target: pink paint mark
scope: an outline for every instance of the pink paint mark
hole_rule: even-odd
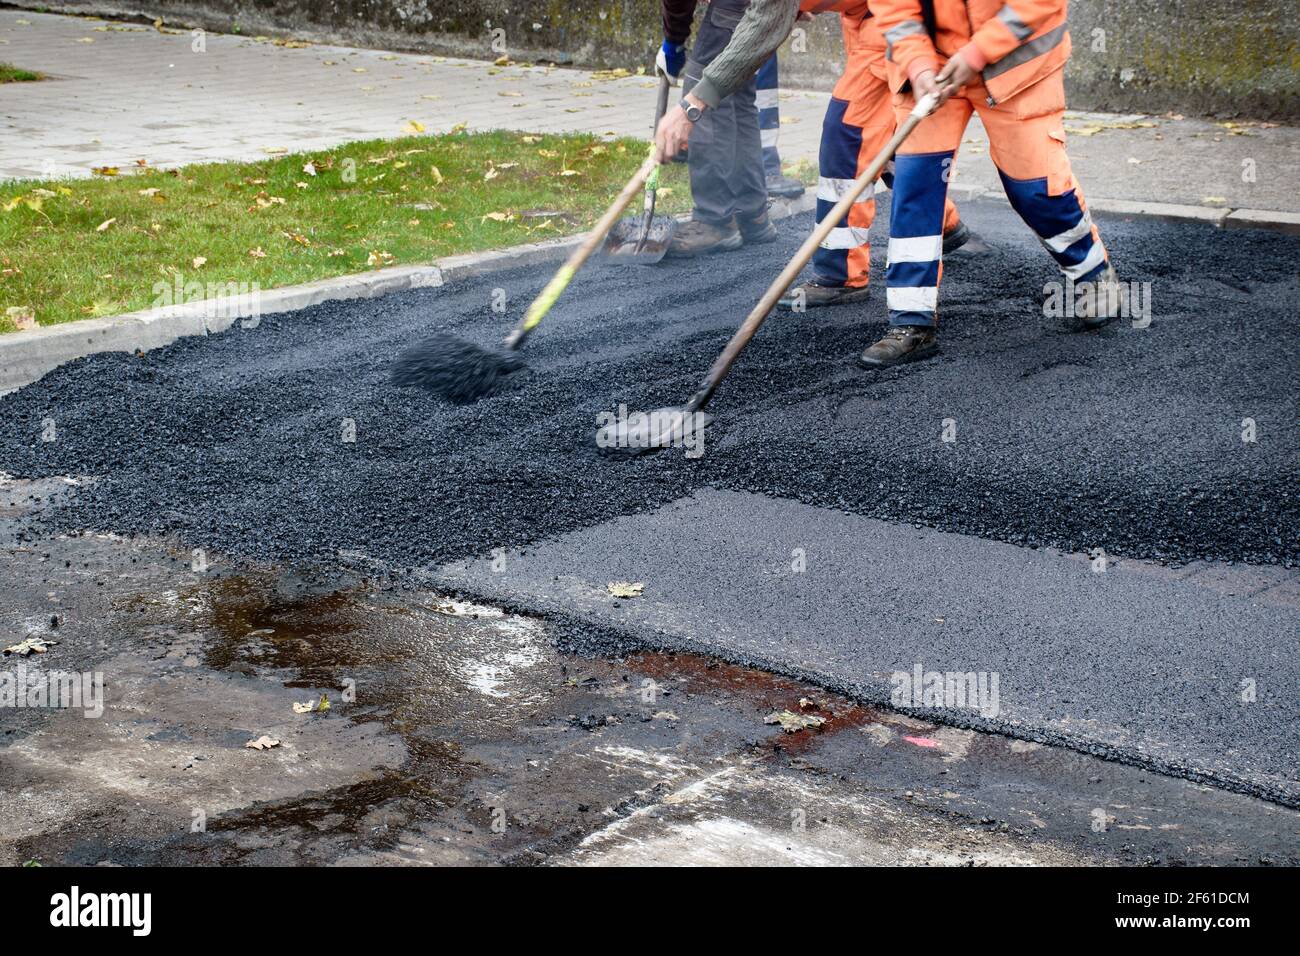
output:
[[[931,748],[939,747],[939,742],[929,738],[905,736],[902,738],[908,742],[920,747]]]

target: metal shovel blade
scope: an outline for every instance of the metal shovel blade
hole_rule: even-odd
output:
[[[602,454],[615,455],[638,456],[676,447],[685,448],[688,457],[697,457],[703,449],[704,429],[713,418],[702,411],[693,411],[683,407],[667,407],[644,413],[634,411],[601,427],[596,434],[596,447]]]
[[[663,258],[675,233],[677,222],[672,216],[652,216],[648,230],[642,238],[643,217],[637,216],[621,220],[612,227],[601,250],[603,259],[611,262],[644,265],[653,265]]]

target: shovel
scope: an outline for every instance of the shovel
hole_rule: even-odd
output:
[[[894,135],[807,238],[795,255],[772,283],[717,358],[697,390],[684,405],[631,415],[622,420],[602,426],[596,434],[596,444],[601,453],[639,455],[685,443],[687,434],[696,440],[711,418],[703,411],[739,355],[752,339],[782,294],[796,278],[821,243],[865,190],[872,185],[897,150],[916,127],[937,105],[937,96],[928,94],[919,99],[905,121],[899,125]]]
[[[666,253],[677,226],[676,220],[670,216],[654,216],[659,173],[657,165],[646,181],[642,215],[621,220],[613,226],[602,249],[602,258],[608,261],[641,265],[650,265],[659,262]],[[667,78],[661,74],[653,129],[656,130],[667,109],[669,86]]]

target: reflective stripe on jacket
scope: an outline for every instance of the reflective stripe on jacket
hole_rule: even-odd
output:
[[[940,57],[947,59],[959,52],[981,74],[991,100],[998,103],[1064,67],[1070,55],[1071,44],[1067,26],[1068,0],[933,0],[936,30],[933,38],[925,31],[921,0],[870,0],[871,9],[886,39],[892,86],[896,91],[925,68],[938,69]]]

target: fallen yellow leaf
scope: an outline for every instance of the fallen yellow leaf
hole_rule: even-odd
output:
[[[34,330],[37,326],[34,310],[28,306],[15,306],[6,309],[6,315],[18,331]]]

